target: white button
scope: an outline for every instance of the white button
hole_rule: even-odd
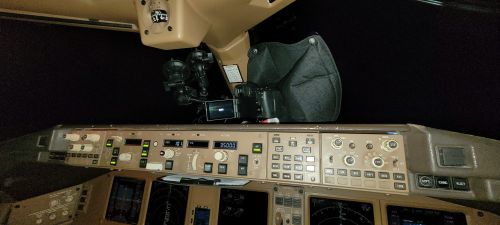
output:
[[[307,162],[314,162],[315,161],[315,157],[313,156],[307,156],[306,159]]]
[[[315,170],[315,166],[313,165],[307,165],[306,167],[306,171],[310,172],[314,172]]]
[[[325,168],[325,174],[329,175],[333,175],[334,171],[332,168]]]

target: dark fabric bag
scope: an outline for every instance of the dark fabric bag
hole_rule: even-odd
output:
[[[278,107],[278,117],[281,122],[330,122],[335,121],[338,117],[340,112],[342,91],[340,77],[336,65],[327,45],[319,35],[313,35],[299,42],[292,44],[285,44],[273,42],[259,44],[250,48],[249,54],[248,75],[248,81],[255,84],[261,88],[275,90]]]

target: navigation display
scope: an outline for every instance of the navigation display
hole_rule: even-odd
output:
[[[107,209],[105,218],[112,221],[120,222],[130,224],[137,224],[138,222],[144,190],[145,182],[146,181],[129,178],[119,177],[114,177],[113,183]]]
[[[146,218],[146,225],[175,225],[184,224],[189,193],[189,186],[185,186],[170,184],[158,181],[154,181],[152,184]]]
[[[218,225],[254,225],[267,224],[268,214],[268,192],[260,192],[232,189],[226,189],[221,189],[220,197],[218,221]]]
[[[408,207],[392,206],[387,206],[387,211],[389,223],[391,225],[434,225],[438,224],[447,225],[467,225],[466,218],[463,213],[450,212],[428,209],[412,208]]]
[[[374,225],[374,213],[372,204],[368,203],[349,201],[311,197],[310,200],[310,225],[328,225],[332,224],[353,225]]]

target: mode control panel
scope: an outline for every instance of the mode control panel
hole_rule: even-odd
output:
[[[408,192],[407,170],[403,140],[402,135],[356,134],[329,134],[322,134],[322,177],[324,185],[352,187],[371,189],[377,189],[383,191]]]
[[[268,179],[273,180],[280,180],[289,182],[312,183],[321,183],[320,169],[320,148],[319,133],[269,133],[268,166]]]

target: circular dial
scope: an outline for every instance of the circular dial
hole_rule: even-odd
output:
[[[343,143],[342,139],[341,138],[337,138],[333,140],[332,139],[331,146],[336,149],[340,149],[342,147]]]
[[[394,140],[385,140],[382,144],[381,148],[386,151],[389,152],[391,152],[397,149],[399,146],[398,142]]]
[[[379,157],[375,157],[373,158],[372,159],[372,165],[376,168],[382,168],[384,166],[384,162],[383,158]]]
[[[227,160],[227,153],[224,151],[217,151],[216,153],[215,151],[214,158],[216,160],[222,162]]]
[[[175,155],[175,151],[171,149],[167,149],[161,152],[164,152],[163,157],[166,157],[164,158],[170,159],[174,157]]]
[[[344,161],[345,165],[349,166],[353,166],[354,165],[356,160],[354,156],[350,155],[346,155],[344,158]]]

